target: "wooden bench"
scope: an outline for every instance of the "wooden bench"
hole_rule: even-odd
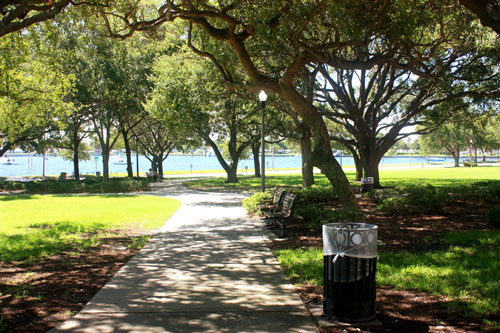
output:
[[[264,203],[258,206],[263,214],[268,217],[273,214],[280,210],[282,206],[283,200],[287,192],[284,188],[279,188],[279,187],[274,190],[272,200]]]
[[[270,226],[271,228],[276,227],[281,227],[281,233],[280,238],[288,236],[286,229],[286,222],[293,217],[295,207],[296,199],[296,195],[289,193],[287,193],[284,197],[282,206],[280,210],[269,216],[270,219],[272,219],[272,223]]]

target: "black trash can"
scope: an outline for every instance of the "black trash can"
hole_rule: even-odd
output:
[[[368,192],[372,190],[374,186],[374,178],[372,177],[365,177],[361,179],[361,192],[363,193]]]
[[[324,280],[323,297],[324,295],[323,313],[327,318],[344,322],[361,322],[375,319],[376,279],[377,242],[377,226],[363,223],[331,223],[323,225]]]

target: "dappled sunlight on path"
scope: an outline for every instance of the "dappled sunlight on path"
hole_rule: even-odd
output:
[[[308,332],[317,331],[304,305],[298,297],[256,228],[245,216],[245,210],[240,206],[244,195],[233,193],[214,193],[189,190],[179,184],[169,182],[153,194],[171,197],[182,201],[183,205],[148,244],[97,294],[79,314],[59,327],[59,331],[95,332],[124,331],[164,332],[168,331],[259,332]]]

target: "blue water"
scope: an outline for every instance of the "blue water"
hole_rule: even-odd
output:
[[[11,165],[4,164],[7,158],[5,156],[0,159],[0,176],[7,177],[38,176],[43,175],[43,157],[38,155],[30,156],[21,156],[9,155],[8,159],[14,159],[14,163]],[[216,157],[183,155],[171,155],[163,163],[164,171],[217,170],[223,171]],[[65,160],[59,156],[49,155],[45,161],[45,175],[59,175],[62,171],[71,175],[73,171],[73,165],[71,161]],[[301,160],[300,156],[272,156],[270,155],[266,157],[266,169],[270,170],[280,168],[300,168],[301,164]],[[383,157],[380,165],[417,164],[427,163],[426,157],[393,156]],[[102,157],[97,155],[97,161],[94,156],[91,161],[84,161],[80,163],[80,174],[94,174],[97,172],[102,172]],[[111,157],[109,166],[111,175],[118,173],[126,173],[126,165],[115,164],[118,158],[116,155]],[[139,156],[139,170],[142,177],[150,167],[151,163],[147,160],[145,156]],[[243,170],[247,167],[253,170],[253,159],[241,160],[239,164],[239,169]],[[337,157],[337,160],[344,166],[353,166],[354,164],[352,157]],[[453,163],[452,157],[447,157],[444,161],[438,163]],[[136,173],[135,156],[133,156],[133,166],[134,176]],[[124,155],[119,157],[124,159]]]

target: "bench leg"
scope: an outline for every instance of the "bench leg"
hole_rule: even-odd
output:
[[[271,229],[276,227],[275,219],[274,218],[270,218],[270,223],[265,222],[267,223],[266,224],[265,228],[267,229]]]
[[[281,222],[281,233],[279,237],[279,238],[283,238],[288,237],[287,231],[286,228],[286,219],[283,219]]]

